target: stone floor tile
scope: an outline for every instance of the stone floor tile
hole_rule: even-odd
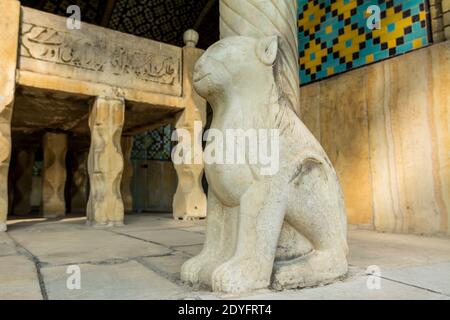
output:
[[[34,263],[25,257],[16,255],[17,256],[12,256],[0,257],[0,300],[13,300],[17,299],[22,300],[41,300],[42,298],[36,267]]]
[[[67,287],[67,280],[70,275],[66,273],[67,267],[51,267],[43,268],[42,271],[47,292],[49,299],[56,299],[69,300],[73,299],[90,300],[96,299],[107,300],[117,299],[124,300],[136,299],[140,300],[153,299],[174,299],[178,298],[184,294],[186,289],[173,283],[139,263],[135,261],[130,261],[122,264],[104,265],[95,265],[83,264],[79,265],[81,277],[81,290],[69,290]]]

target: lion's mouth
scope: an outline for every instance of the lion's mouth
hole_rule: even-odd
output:
[[[194,82],[198,82],[202,80],[211,74],[209,73],[205,74],[203,74],[197,75],[199,74],[194,75],[193,80]]]

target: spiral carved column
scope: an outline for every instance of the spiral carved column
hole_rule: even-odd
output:
[[[88,170],[90,182],[90,192],[87,209],[87,214],[88,224],[102,226],[118,226],[123,225],[124,219],[124,206],[120,190],[124,163],[121,147],[121,138],[124,121],[125,105],[123,100],[98,97],[95,102],[92,108],[89,120],[89,124],[91,132],[91,144],[88,159]]]
[[[58,133],[49,133],[44,134],[43,145],[44,156],[42,178],[43,182],[42,186],[42,209],[44,217],[53,218],[65,216],[66,206],[64,193],[67,175],[65,162],[68,145],[67,135]]]

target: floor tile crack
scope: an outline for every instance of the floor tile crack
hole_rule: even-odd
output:
[[[40,289],[43,300],[48,300],[48,295],[45,284],[43,276],[41,271],[42,265],[41,261],[26,248],[23,246],[17,241],[8,233],[8,237],[10,238],[13,243],[18,254],[23,256],[29,260],[33,263],[36,269],[37,276]]]

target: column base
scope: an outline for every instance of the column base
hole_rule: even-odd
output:
[[[7,225],[4,223],[0,223],[0,232],[6,232],[7,230]]]
[[[100,223],[93,221],[89,221],[89,219],[86,223],[87,226],[90,227],[97,229],[107,229],[120,227],[124,227],[126,225],[122,222],[114,222],[104,223]]]

